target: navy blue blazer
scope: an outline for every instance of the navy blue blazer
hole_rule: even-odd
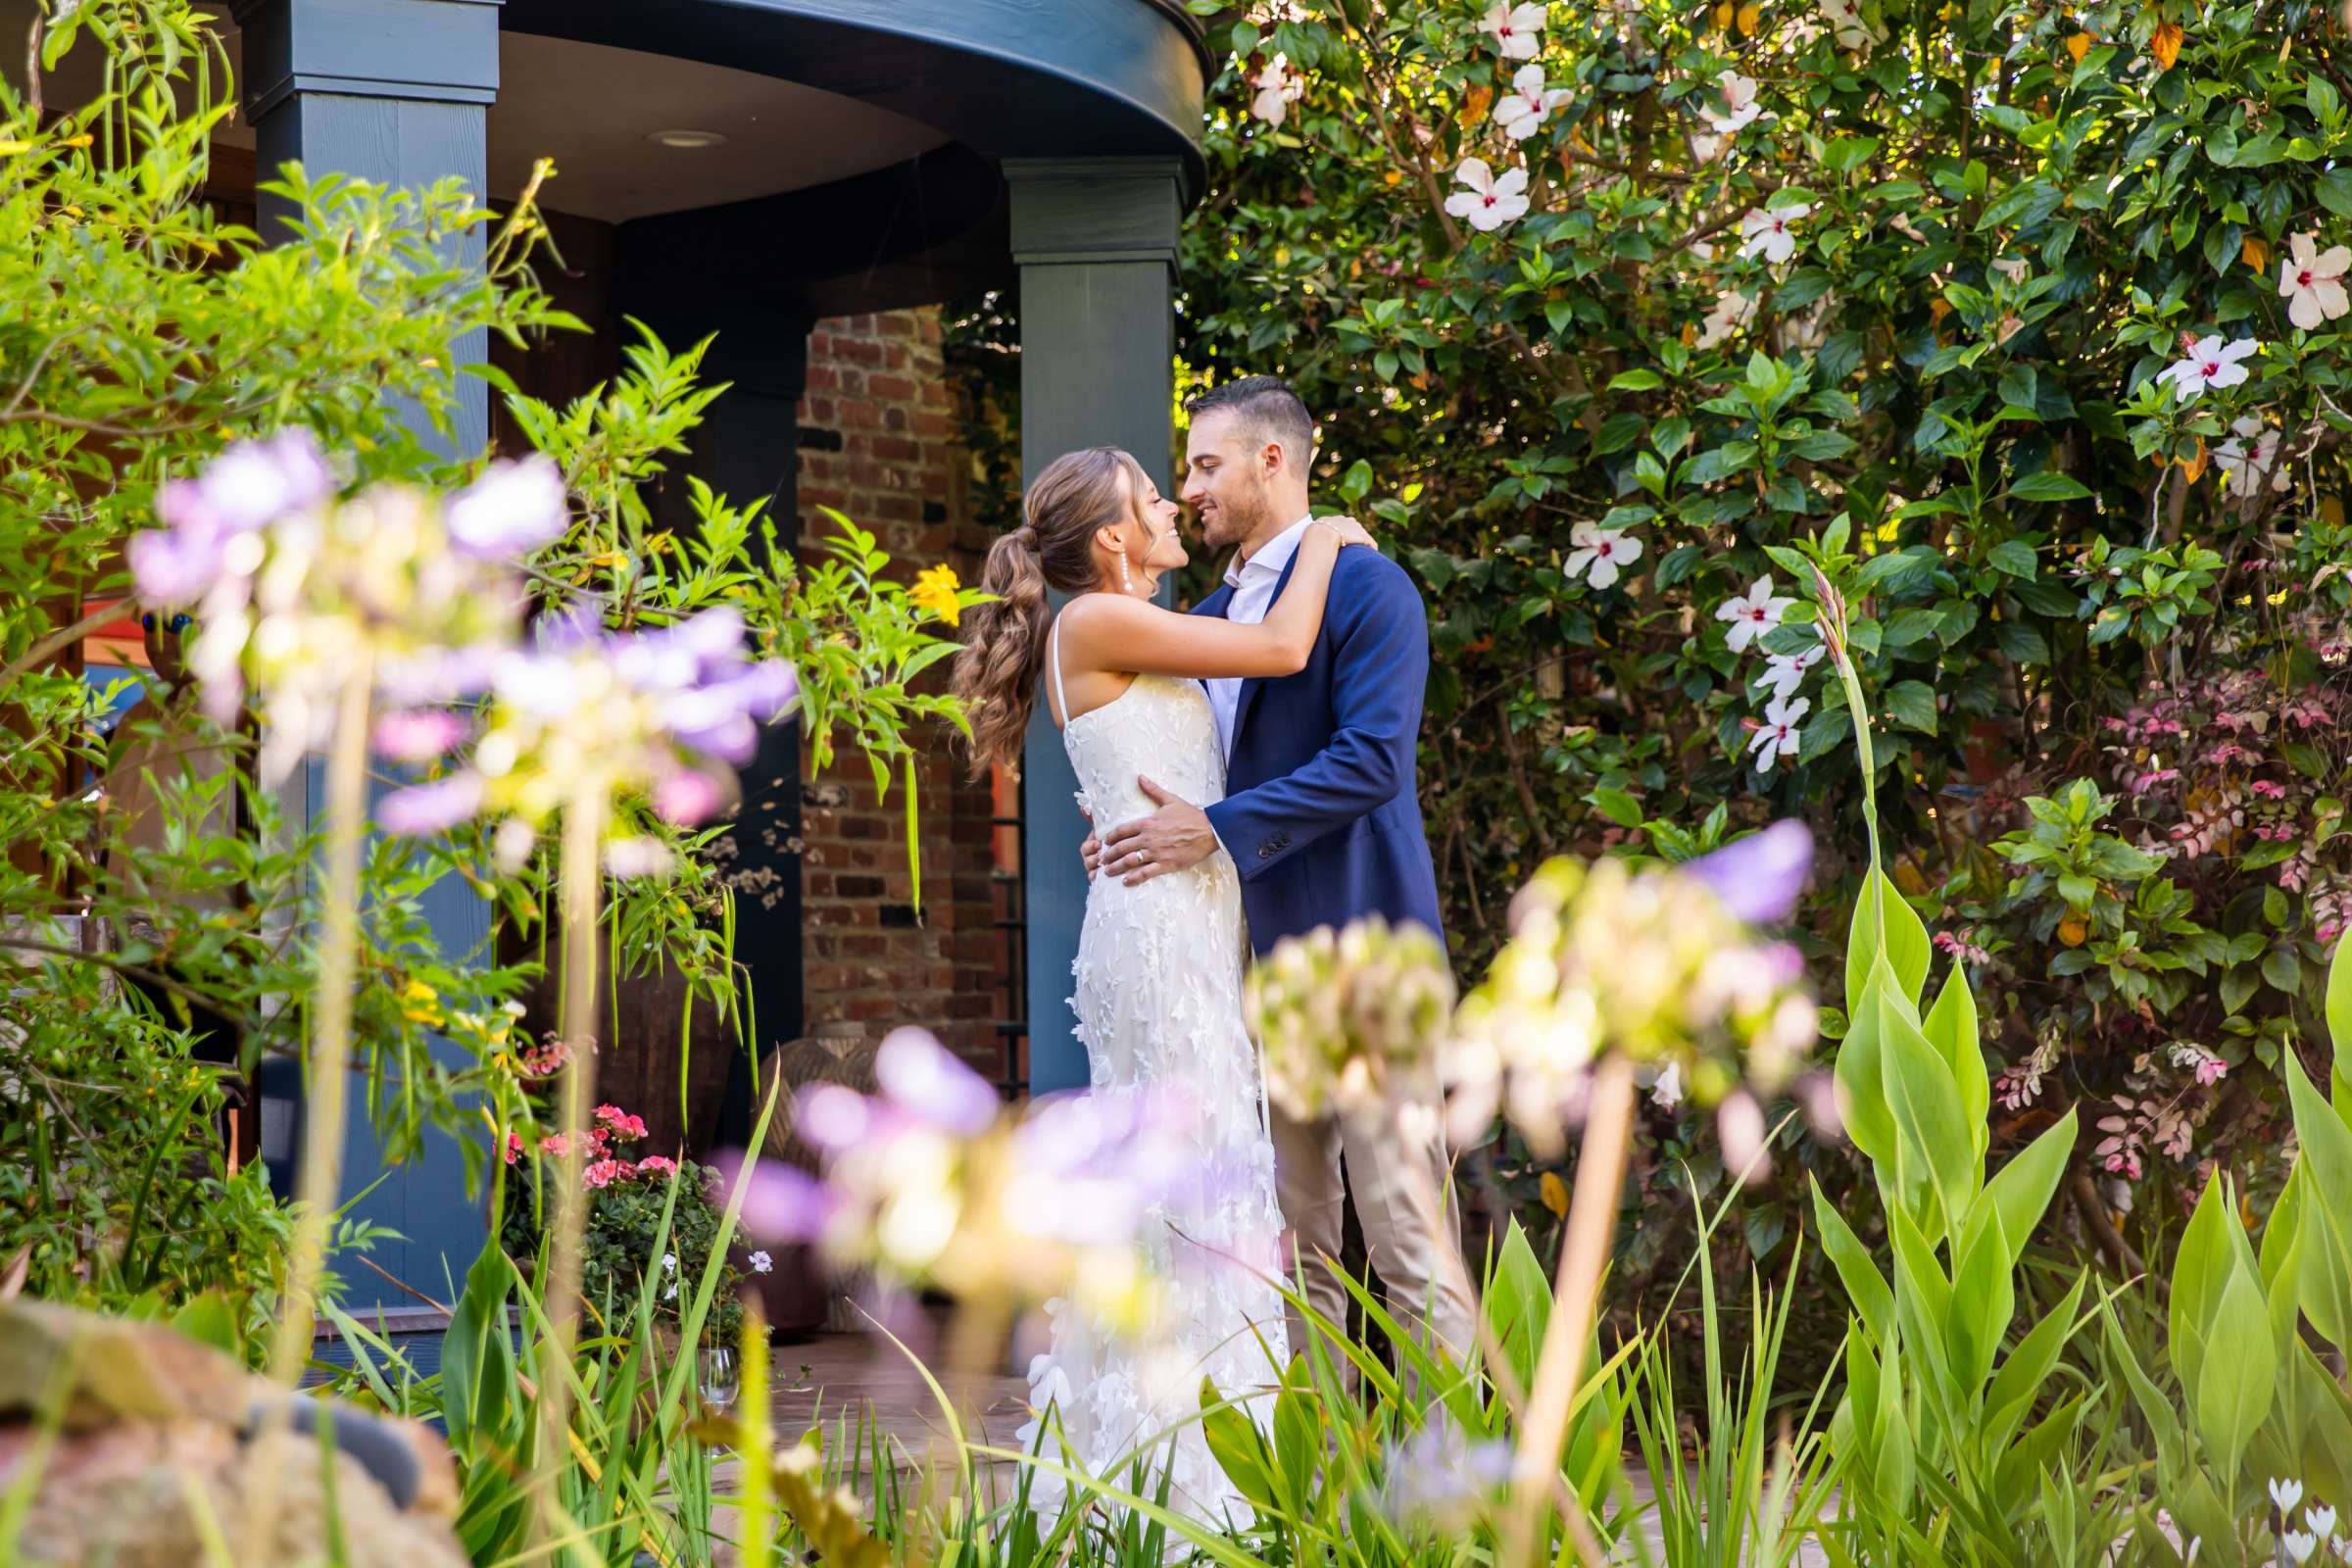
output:
[[[1240,687],[1225,800],[1205,809],[1212,826],[1238,867],[1252,948],[1262,957],[1282,939],[1377,913],[1394,925],[1416,921],[1444,940],[1435,873],[1417,796],[1416,752],[1429,665],[1428,620],[1418,594],[1406,572],[1374,549],[1342,549],[1335,564],[1324,620],[1304,668],[1287,677],[1246,679]],[[1192,612],[1223,616],[1234,590],[1223,585]],[[1289,584],[1296,557],[1277,582],[1276,599]]]

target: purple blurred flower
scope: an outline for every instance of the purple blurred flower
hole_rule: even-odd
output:
[[[905,1027],[892,1031],[881,1044],[875,1062],[876,1080],[893,1105],[931,1127],[958,1136],[975,1137],[993,1126],[1003,1106],[996,1089],[946,1050],[931,1034],[918,1028]]]
[[[1152,1205],[1173,1200],[1189,1212],[1209,1212],[1216,1205],[1208,1200],[1219,1186],[1230,1186],[1235,1173],[1215,1168],[1190,1137],[1189,1103],[1157,1093],[1099,1091],[1052,1096],[1036,1102],[1014,1134],[1015,1190],[1008,1204],[1011,1221],[1028,1234],[1082,1247],[1128,1244]]]
[[[288,429],[264,441],[244,442],[223,450],[192,480],[169,480],[158,491],[157,512],[164,528],[141,532],[128,543],[127,556],[140,599],[155,607],[190,603],[206,594],[230,567],[232,539],[316,505],[331,492],[331,479],[315,441],[306,430]],[[260,561],[257,552],[245,571]]]
[[[227,448],[204,469],[197,482],[202,504],[214,524],[226,534],[259,529],[288,514],[309,510],[324,499],[332,490],[331,476],[316,440],[307,429],[291,427],[264,440],[244,442]]]
[[[561,472],[553,462],[539,455],[519,462],[496,461],[473,484],[450,499],[443,515],[453,545],[461,554],[477,559],[514,558],[563,535],[568,521],[566,489]]]
[[[1737,917],[1751,924],[1778,921],[1788,917],[1809,874],[1813,849],[1810,833],[1800,820],[1785,819],[1687,863],[1681,869],[1710,887]]]
[[[1470,1444],[1458,1425],[1441,1409],[1434,1409],[1425,1427],[1388,1453],[1386,1500],[1391,1517],[1402,1523],[1447,1527],[1468,1521],[1509,1480],[1513,1457],[1509,1442],[1498,1438]]]
[[[466,770],[438,779],[394,790],[383,797],[376,808],[377,821],[388,832],[406,835],[423,835],[441,832],[480,810],[485,787],[479,775]]]
[[[203,597],[221,575],[225,542],[216,531],[165,528],[140,531],[128,541],[126,553],[140,601],[153,607],[168,607],[191,603]]]
[[[881,1102],[840,1084],[818,1084],[804,1090],[796,1102],[794,1126],[803,1139],[831,1155],[860,1147],[879,1127],[904,1125],[904,1118],[889,1114]]]
[[[420,762],[445,755],[466,736],[469,726],[464,718],[445,710],[425,709],[398,710],[384,713],[378,718],[370,741],[377,755],[401,762]]]
[[[713,1200],[723,1204],[740,1181],[746,1185],[739,1218],[747,1235],[770,1243],[798,1244],[813,1241],[822,1233],[836,1206],[835,1198],[818,1179],[797,1166],[773,1159],[754,1158],[747,1161],[742,1151],[722,1151],[712,1162],[720,1180]]]

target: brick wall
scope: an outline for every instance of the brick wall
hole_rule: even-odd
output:
[[[994,1026],[1004,1006],[1005,939],[995,923],[1010,892],[995,873],[992,784],[968,781],[963,756],[945,728],[916,737],[923,895],[918,923],[906,849],[904,779],[881,801],[863,755],[847,748],[821,777],[804,774],[802,840],[806,1020],[809,1034],[855,1028],[872,1038],[903,1022],[923,1024],[992,1080],[1005,1072],[1004,1043]],[[833,525],[816,509],[830,506],[876,534],[902,576],[944,561],[967,583],[976,579],[989,542],[966,502],[968,462],[953,438],[952,394],[942,367],[940,316],[929,310],[833,318],[818,322],[809,339],[807,390],[799,411],[801,452],[798,492],[803,559],[814,560]],[[945,679],[941,664],[925,680]]]

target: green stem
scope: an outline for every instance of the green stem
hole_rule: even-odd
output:
[[[1548,1556],[1538,1534],[1545,1502],[1554,1493],[1582,1369],[1582,1357],[1593,1324],[1600,1282],[1610,1254],[1636,1105],[1636,1091],[1631,1060],[1611,1054],[1594,1069],[1567,1232],[1557,1271],[1553,1304],[1537,1363],[1514,1465],[1513,1499],[1501,1562],[1514,1568],[1533,1568]],[[1593,1568],[1607,1562],[1580,1513],[1572,1509],[1564,1518],[1580,1562]]]
[[[558,1035],[569,1047],[560,1080],[558,1129],[566,1136],[557,1171],[547,1300],[551,1329],[541,1409],[542,1417],[535,1490],[539,1502],[535,1533],[545,1544],[566,1533],[560,1482],[567,1458],[571,1394],[566,1374],[577,1336],[587,1197],[583,1176],[595,1070],[598,905],[601,885],[598,858],[608,801],[601,787],[577,788],[564,809],[559,872],[564,921],[563,997]]]
[[[291,1389],[309,1357],[318,1284],[329,1227],[337,1205],[345,1132],[351,1020],[355,991],[360,869],[366,811],[368,730],[372,678],[369,657],[364,652],[344,683],[325,778],[326,808],[325,882],[320,910],[320,949],[312,1009],[313,1027],[305,1113],[305,1137],[297,1185],[298,1216],[290,1252],[286,1289],[273,1337],[270,1366],[272,1380]]]
[[[319,957],[311,1007],[312,1033],[295,1227],[288,1253],[284,1292],[272,1331],[268,1370],[272,1383],[291,1391],[310,1357],[318,1279],[339,1192],[345,1132],[351,1019],[356,983],[360,867],[367,805],[367,756],[373,658],[364,645],[342,686],[325,777],[325,881],[320,911]],[[282,1500],[277,1474],[265,1466],[252,1475],[245,1494],[244,1541],[274,1542]],[[289,1429],[292,1400],[272,1399],[255,1441],[263,1444]]]

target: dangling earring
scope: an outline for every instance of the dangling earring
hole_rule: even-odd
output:
[[[1113,546],[1117,553],[1117,563],[1122,592],[1132,595],[1132,583],[1126,555],[1123,545]]]

